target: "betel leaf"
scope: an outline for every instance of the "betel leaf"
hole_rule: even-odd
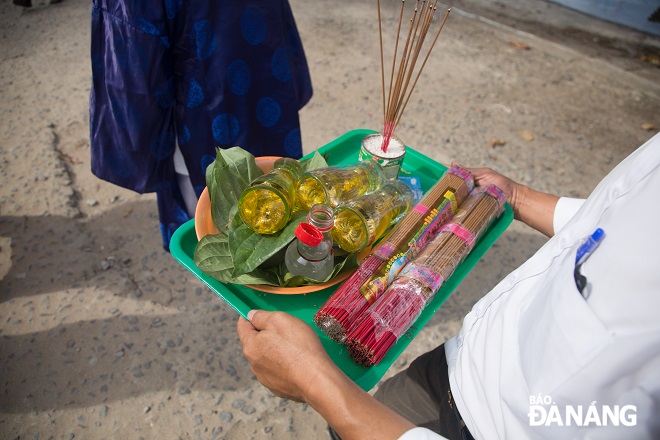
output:
[[[274,234],[266,235],[259,234],[251,230],[240,218],[240,216],[234,216],[229,228],[229,246],[234,266],[234,275],[236,276],[253,271],[272,256],[285,247],[295,238],[295,230],[300,222],[305,221],[306,213],[302,212],[298,212],[288,224],[285,228]]]
[[[312,170],[327,167],[328,165],[326,161],[320,153],[316,149],[311,158],[305,160],[300,163],[303,165],[303,172],[311,171]]]
[[[219,234],[215,235],[208,235],[202,238],[197,245],[194,254],[194,261],[197,267],[206,274],[224,283],[245,284],[266,284],[276,286],[281,284],[277,273],[273,271],[257,269],[249,273],[242,274],[239,276],[233,276],[233,264],[229,249],[228,237],[224,234]]]
[[[194,256],[195,264],[206,274],[224,283],[245,284],[262,284],[287,287],[315,284],[309,280],[301,277],[293,277],[286,269],[282,256],[285,248],[295,237],[295,230],[299,223],[305,219],[307,213],[299,212],[284,229],[273,235],[260,235],[250,230],[236,214],[238,201],[242,192],[249,183],[263,173],[256,165],[253,155],[238,147],[225,150],[218,147],[216,159],[207,169],[207,184],[211,203],[213,220],[217,227],[226,233],[206,236],[198,243]],[[328,279],[332,279],[342,270],[357,266],[357,254],[352,254],[346,258],[336,255],[334,271]],[[304,172],[328,166],[326,161],[319,152],[315,151],[311,158],[301,162]]]
[[[237,276],[233,275],[233,264],[229,249],[228,237],[224,234],[206,235],[197,245],[194,255],[194,261],[198,268],[208,275],[224,283],[266,285],[285,287],[295,287],[317,283],[300,276],[293,276],[288,272],[284,263],[268,268],[258,268],[250,272]],[[335,266],[333,271],[326,281],[331,280],[343,270],[351,269],[358,266],[357,253],[353,253],[344,258],[335,258]]]
[[[253,155],[239,147],[234,147],[228,149],[216,148],[216,160],[208,167],[206,175],[207,184],[211,205],[211,212],[213,221],[216,227],[222,231],[226,232],[231,219],[230,211],[237,203],[243,191],[253,179],[264,174],[263,171],[257,166]]]

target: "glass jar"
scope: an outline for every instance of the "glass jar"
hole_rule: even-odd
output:
[[[297,160],[289,158],[280,158],[274,162],[273,169],[269,172],[253,180],[243,192],[239,200],[238,211],[243,222],[252,230],[260,234],[273,234],[284,228],[291,218],[294,210],[297,183],[302,173],[302,166]]]
[[[304,173],[298,183],[297,196],[301,209],[307,210],[316,204],[327,204],[334,208],[341,203],[372,192],[381,187],[386,180],[381,166],[373,160],[368,160],[350,166],[340,167],[325,167]]]
[[[386,178],[393,179],[397,178],[405,157],[406,147],[404,143],[397,137],[392,135],[387,139],[380,133],[375,133],[366,136],[363,138],[359,155],[359,161],[370,160],[377,161],[383,168]],[[385,140],[387,143],[386,152],[381,149]]]
[[[335,220],[332,235],[334,240],[340,248],[350,253],[362,250],[384,234],[388,227],[404,216],[414,203],[414,193],[408,185],[398,180],[392,180],[380,189],[370,194],[359,197],[345,204],[338,206],[335,210]]]

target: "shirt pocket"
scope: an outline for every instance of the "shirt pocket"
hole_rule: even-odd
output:
[[[519,332],[519,354],[522,373],[525,377],[530,393],[539,393],[549,395],[591,361],[611,342],[612,336],[606,327],[594,313],[577,288],[574,277],[575,248],[559,256],[552,266],[541,275],[534,297],[521,313]]]

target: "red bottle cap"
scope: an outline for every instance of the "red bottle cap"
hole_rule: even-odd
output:
[[[308,223],[303,222],[298,225],[295,231],[295,236],[303,243],[309,246],[318,246],[321,242],[323,238],[323,234],[314,226]]]

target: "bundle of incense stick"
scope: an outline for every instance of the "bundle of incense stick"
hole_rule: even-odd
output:
[[[336,342],[343,342],[346,335],[364,310],[384,292],[388,284],[409,259],[409,249],[412,242],[414,250],[423,248],[422,242],[426,242],[439,231],[440,227],[450,220],[474,187],[474,181],[470,172],[457,165],[452,165],[441,178],[406,215],[364,261],[353,275],[347,279],[327,301],[315,315],[314,319],[317,326]]]
[[[381,71],[382,93],[384,122],[382,151],[386,152],[391,138],[398,124],[426,63],[446,22],[450,9],[447,10],[441,23],[413,80],[414,71],[421,55],[425,40],[432,23],[437,7],[437,0],[416,0],[413,13],[409,21],[409,27],[404,42],[399,59],[397,60],[404,10],[405,0],[401,2],[389,83],[389,88],[386,99],[385,80],[385,69],[383,51],[383,35],[382,30],[380,0],[377,0]]]
[[[357,324],[348,334],[346,340],[351,358],[358,364],[368,366],[379,363],[391,347],[412,325],[435,294],[469,253],[476,242],[485,231],[491,222],[501,214],[505,198],[504,194],[494,185],[476,188],[464,203],[452,221],[443,227],[441,231],[416,258],[407,265],[389,286],[387,290],[362,316]]]

